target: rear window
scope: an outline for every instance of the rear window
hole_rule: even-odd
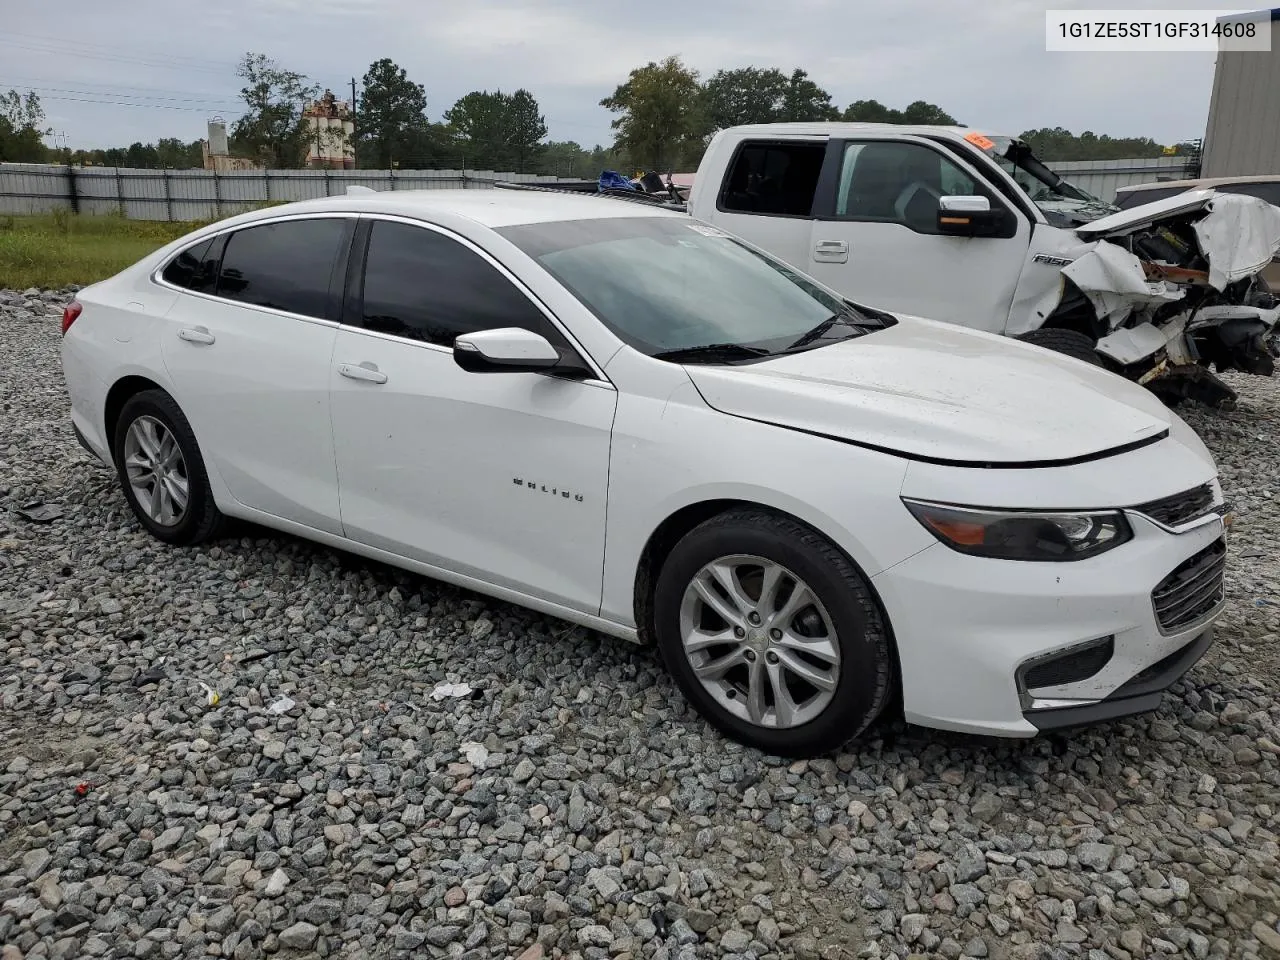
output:
[[[748,142],[740,147],[731,167],[720,197],[720,210],[728,212],[807,217],[811,214],[826,150],[825,141],[787,142]]]
[[[1217,192],[1241,194],[1256,197],[1274,205],[1280,206],[1280,182],[1259,182],[1255,183],[1228,184],[1216,188]]]
[[[165,268],[161,276],[165,281],[175,286],[194,291],[211,291],[216,283],[217,260],[216,255],[210,256],[217,238],[211,238],[181,251]]]
[[[304,316],[322,318],[326,316],[331,275],[346,227],[346,220],[334,218],[294,220],[245,228],[230,235],[221,262],[216,291],[218,296],[248,304],[277,309]]]
[[[1114,204],[1121,209],[1128,209],[1183,192],[1188,188],[1182,186],[1162,188],[1153,188],[1124,192],[1118,192]]]

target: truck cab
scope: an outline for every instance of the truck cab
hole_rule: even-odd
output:
[[[991,332],[1017,334],[1038,327],[1044,317],[1024,316],[1035,304],[1019,302],[1019,288],[1038,294],[1058,284],[1063,250],[1083,245],[1072,227],[1115,212],[1115,208],[1051,173],[1022,142],[960,127],[845,123],[797,123],[736,127],[717,133],[703,158],[689,200],[689,212],[767,250],[846,295],[872,306],[940,319]],[[958,216],[939,217],[944,198]]]
[[[1280,250],[1280,210],[1255,198],[1193,191],[1122,211],[1055,174],[1020,140],[961,127],[822,122],[738,126],[718,132],[707,147],[688,199],[688,212],[771,253],[857,303],[1028,340],[1139,380],[1171,402],[1193,398],[1219,407],[1235,404],[1235,392],[1209,368],[1272,375],[1279,350],[1280,301],[1258,275]]]

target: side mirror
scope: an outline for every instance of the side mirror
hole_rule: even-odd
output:
[[[939,233],[956,236],[991,236],[1000,233],[1004,227],[1006,214],[1002,209],[992,209],[989,199],[984,196],[965,195],[961,196],[945,196],[940,198],[937,225]]]
[[[500,328],[460,335],[455,339],[453,351],[455,362],[464,370],[477,373],[514,372],[536,372],[546,370],[557,365],[561,359],[558,352],[544,336],[521,328]]]

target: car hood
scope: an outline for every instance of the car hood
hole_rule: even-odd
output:
[[[1112,213],[1076,227],[1076,233],[1086,239],[1096,239],[1101,237],[1118,236],[1147,228],[1159,222],[1173,220],[1208,209],[1215,195],[1213,190],[1192,190]]]
[[[743,365],[725,366],[687,365],[687,372],[707,404],[723,413],[822,435],[923,460],[982,465],[1030,465],[1089,459],[1159,437],[1170,427],[1170,415],[1151,393],[1100,368],[1027,344],[942,323],[901,316],[898,325],[817,349]]]

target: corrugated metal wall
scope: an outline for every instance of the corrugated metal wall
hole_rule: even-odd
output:
[[[1187,157],[1169,157],[1091,161],[1074,161],[1052,162],[1048,164],[1059,175],[1102,200],[1113,201],[1118,187],[1160,180],[1175,180],[1188,178]]]
[[[238,213],[267,202],[294,201],[344,193],[347,185],[364,185],[380,191],[417,189],[490,188],[495,180],[527,182],[549,181],[556,177],[486,171],[440,170],[413,171],[335,170],[255,170],[249,171],[159,170],[24,164],[0,164],[0,214],[29,214],[64,209],[94,215],[113,213],[135,219],[184,221],[213,219]],[[1151,159],[1058,162],[1049,164],[1056,172],[1103,200],[1112,200],[1118,186],[1164,179],[1180,179],[1187,176],[1185,157],[1163,157]]]
[[[132,219],[185,221],[213,219],[239,213],[268,202],[294,201],[344,193],[348,185],[362,185],[381,191],[418,189],[491,188],[495,180],[534,182],[558,179],[553,177],[487,171],[439,170],[418,171],[328,170],[255,170],[251,171],[151,170],[0,163],[0,214],[45,213],[60,209],[92,215],[119,214]]]
[[[1204,146],[1203,177],[1259,175],[1280,173],[1280,9],[1272,10],[1271,51],[1237,51],[1218,54]]]

